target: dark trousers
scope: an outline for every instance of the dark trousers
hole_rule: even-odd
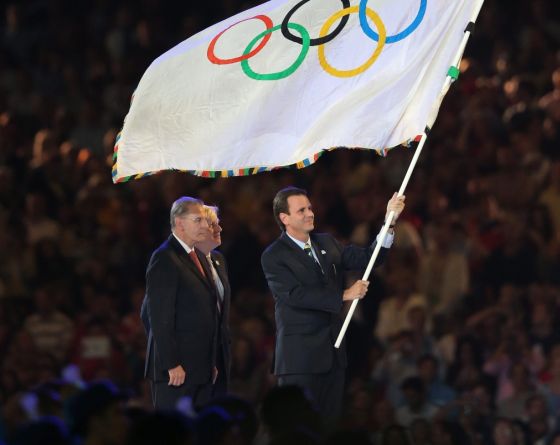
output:
[[[216,366],[218,370],[218,375],[215,383],[213,386],[213,392],[212,394],[213,398],[216,398],[227,395],[228,385],[227,372],[226,367],[223,356],[223,353],[218,353],[216,360]],[[220,343],[218,346],[218,351],[222,351],[222,346]]]
[[[336,422],[340,419],[344,389],[345,377],[345,368],[339,366],[336,359],[330,371],[320,374],[294,374],[278,376],[278,382],[279,386],[292,385],[297,385],[307,390],[313,399],[315,405],[325,422]]]
[[[198,408],[203,406],[211,400],[212,396],[213,386],[211,382],[199,385],[188,384],[184,384],[178,387],[168,385],[168,382],[160,381],[162,382],[152,382],[151,384],[153,405],[157,410],[172,410],[176,408],[177,401],[183,397],[191,397],[193,407]]]
[[[169,386],[167,382],[151,382],[152,401],[156,409],[175,409],[177,401],[181,398],[186,396],[192,399],[193,406],[197,409],[209,403],[212,399],[226,395],[228,382],[226,367],[222,353],[217,355],[216,366],[218,370],[218,375],[215,384],[211,382],[200,385],[192,385],[184,384],[179,387]],[[218,344],[218,350],[221,351],[221,344]]]

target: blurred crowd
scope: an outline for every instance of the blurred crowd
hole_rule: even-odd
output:
[[[154,58],[194,33],[257,2],[234,1],[193,2],[29,0],[0,4],[0,216],[0,394],[3,439],[10,440],[29,420],[48,428],[73,430],[61,408],[88,391],[88,382],[109,379],[128,395],[117,406],[126,416],[127,434],[146,437],[148,425],[169,425],[187,444],[199,439],[214,417],[230,419],[221,433],[199,443],[252,443],[231,432],[244,430],[235,419],[252,419],[250,428],[269,428],[261,443],[339,443],[443,445],[449,444],[560,445],[560,114],[560,6],[551,0],[486,1],[462,62],[459,80],[448,93],[406,192],[407,206],[396,228],[396,241],[385,264],[375,272],[369,294],[360,304],[348,331],[349,363],[342,432],[324,439],[296,388],[292,393],[275,390],[269,368],[274,341],[273,302],[260,268],[260,253],[280,234],[272,216],[271,200],[278,189],[291,184],[309,190],[319,231],[329,231],[343,242],[366,245],[382,226],[386,200],[398,189],[413,153],[413,148],[395,148],[384,159],[369,151],[337,150],[325,154],[314,166],[301,170],[287,169],[246,178],[208,179],[172,172],[113,186],[111,178],[113,144],[139,79]],[[181,195],[197,196],[220,207],[223,245],[233,290],[231,315],[233,362],[231,393],[236,397],[194,419],[187,408],[174,414],[150,414],[149,387],[143,378],[145,336],[138,313],[144,294],[144,273],[151,251],[169,235],[169,205]],[[276,418],[287,415],[280,405],[305,416],[285,420],[281,430],[293,436],[274,435]],[[122,394],[108,385],[100,392]],[[90,443],[124,443],[122,438]]]

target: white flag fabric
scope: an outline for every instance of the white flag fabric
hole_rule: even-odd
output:
[[[272,0],[214,25],[182,42],[156,59],[145,72],[136,90],[115,147],[113,181],[119,182],[169,169],[187,171],[203,177],[246,175],[292,165],[303,167],[315,161],[323,151],[339,147],[363,148],[381,151],[413,140],[422,134],[436,103],[467,26],[476,8],[476,0]]]

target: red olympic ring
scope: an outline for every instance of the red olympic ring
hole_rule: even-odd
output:
[[[212,40],[207,50],[207,56],[211,63],[218,64],[218,65],[231,64],[249,59],[258,53],[267,43],[271,37],[271,33],[267,34],[259,44],[252,51],[247,54],[232,58],[226,59],[219,58],[216,56],[214,51],[217,40],[228,30],[234,26],[244,21],[254,19],[258,19],[265,23],[267,31],[273,27],[273,23],[271,19],[264,15],[257,15],[257,16],[248,18],[235,23],[231,25],[215,36]]]

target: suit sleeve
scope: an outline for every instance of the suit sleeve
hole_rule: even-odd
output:
[[[169,370],[179,365],[179,357],[175,334],[175,309],[178,281],[178,271],[171,258],[163,252],[156,252],[152,257],[146,275],[146,302],[148,319],[161,363],[162,367]]]
[[[261,262],[262,268],[270,289],[273,294],[278,300],[287,305],[295,308],[317,310],[332,313],[339,313],[342,307],[342,303],[343,291],[332,284],[322,282],[318,282],[311,285],[305,285],[298,278],[293,271],[288,265],[288,259],[266,250],[261,257]]]
[[[364,248],[351,245],[341,248],[339,242],[335,240],[334,241],[342,251],[342,262],[344,270],[358,270],[366,268],[376,246],[377,241],[374,241],[368,248]],[[383,247],[382,247],[376,260],[373,266],[378,266],[383,263],[388,249]]]
[[[146,296],[145,296],[142,302],[140,314],[140,316],[146,335],[149,335],[150,329],[149,317],[148,315],[147,300]]]

